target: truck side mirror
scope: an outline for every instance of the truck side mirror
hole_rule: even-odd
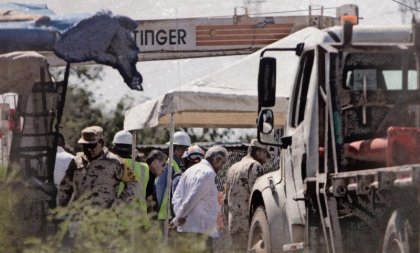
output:
[[[274,116],[272,110],[268,109],[264,109],[259,113],[258,122],[258,131],[259,131],[264,134],[269,134],[273,131],[274,125]]]
[[[292,144],[292,140],[291,136],[281,136],[280,137],[281,133],[274,131],[274,112],[270,109],[262,109],[259,113],[257,121],[257,137],[260,143],[267,145],[277,146],[285,149]]]
[[[258,79],[258,96],[259,108],[266,107],[272,107],[275,105],[276,89],[276,59],[271,57],[265,57],[260,60]]]

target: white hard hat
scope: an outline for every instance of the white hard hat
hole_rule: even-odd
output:
[[[195,159],[198,157],[200,157],[202,159],[204,157],[205,153],[202,148],[201,148],[197,145],[193,145],[195,146],[191,146],[186,149],[182,157],[183,158],[189,158],[194,160]]]
[[[114,137],[112,143],[115,144],[125,144],[132,145],[132,134],[129,132],[124,130],[120,130],[122,131],[117,132]]]
[[[182,131],[179,131],[174,133],[173,142],[174,145],[189,146],[191,146],[191,140],[189,136],[186,132]],[[170,142],[166,143],[169,144],[169,143]]]

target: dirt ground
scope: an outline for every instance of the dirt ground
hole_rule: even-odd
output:
[[[213,253],[229,253],[231,252],[230,248],[231,242],[229,234],[225,234],[220,234],[220,236],[216,238],[213,239],[213,249],[214,249]]]

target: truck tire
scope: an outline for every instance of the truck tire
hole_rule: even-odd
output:
[[[395,210],[392,214],[388,222],[384,238],[382,250],[383,253],[410,253],[415,252],[414,238],[413,233],[412,227],[409,218],[400,210]]]
[[[264,208],[259,206],[254,213],[250,227],[250,230],[248,240],[248,252],[253,253],[271,253],[271,242],[268,223],[266,215]]]

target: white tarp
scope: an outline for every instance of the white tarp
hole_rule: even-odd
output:
[[[41,81],[41,71],[44,75],[44,81],[49,82],[51,79],[48,69],[48,63],[45,57],[36,52],[28,51],[24,51],[20,52],[14,52],[0,55],[0,94],[8,93],[11,92],[23,95],[30,93],[34,84]]]
[[[159,126],[168,126],[170,121],[170,113],[176,113],[176,127],[221,127],[252,128],[256,127],[256,122],[258,106],[257,85],[259,66],[260,51],[246,57],[229,67],[216,72],[198,80],[171,91],[160,97],[145,102],[128,110],[125,115],[124,130],[134,130]],[[275,121],[276,125],[284,124],[286,117],[290,84],[293,83],[299,59],[293,52],[269,52],[265,55],[282,54],[277,60],[277,75],[278,84],[277,89],[277,99],[275,111]],[[305,28],[267,47],[295,47],[298,42],[306,41],[319,40],[325,33],[313,28]]]

